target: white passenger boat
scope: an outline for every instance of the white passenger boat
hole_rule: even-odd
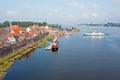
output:
[[[87,36],[104,36],[104,33],[102,32],[93,32],[91,33],[85,33],[82,35]]]

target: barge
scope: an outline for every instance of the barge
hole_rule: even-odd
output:
[[[57,41],[53,43],[52,46],[52,51],[57,51],[58,49],[58,41]]]
[[[58,37],[56,37],[52,40],[54,41],[50,41],[52,42],[48,45],[47,45],[45,49],[48,50],[57,51],[58,49]]]

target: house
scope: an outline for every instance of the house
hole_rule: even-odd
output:
[[[25,40],[26,36],[25,33],[25,29],[21,27],[18,25],[11,25],[10,28],[11,29],[9,33],[9,35],[14,37],[16,42],[19,42]]]
[[[6,35],[8,35],[8,33],[10,29],[11,28],[6,27],[8,28],[0,28],[0,45],[1,47],[5,45],[6,45],[7,40],[5,38]]]

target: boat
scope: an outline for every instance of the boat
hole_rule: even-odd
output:
[[[50,49],[56,48],[52,46],[56,44],[54,43],[56,43],[58,47],[58,37],[56,37],[51,41],[52,42],[48,44],[45,49],[48,50],[52,50]]]
[[[58,49],[58,42],[57,41],[53,43],[52,46],[52,51],[57,51]]]
[[[82,35],[87,36],[104,36],[104,33],[102,32],[93,32],[91,33],[85,33]]]

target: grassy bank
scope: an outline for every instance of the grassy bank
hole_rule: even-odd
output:
[[[47,45],[47,41],[49,41],[53,39],[55,37],[53,36],[49,36],[51,35],[48,36],[42,40],[41,41],[41,42],[37,44],[38,49],[39,48],[44,47]]]
[[[6,72],[6,70],[10,68],[12,65],[14,61],[14,60],[18,59],[22,56],[28,53],[34,49],[40,47],[38,48],[44,47],[47,43],[47,41],[53,39],[53,36],[47,35],[49,36],[47,36],[40,40],[36,42],[34,42],[27,46],[21,48],[17,50],[6,55],[2,57],[0,57],[0,80],[5,76]]]
[[[7,73],[5,72],[0,72],[0,80],[2,80],[3,79],[5,74]]]

